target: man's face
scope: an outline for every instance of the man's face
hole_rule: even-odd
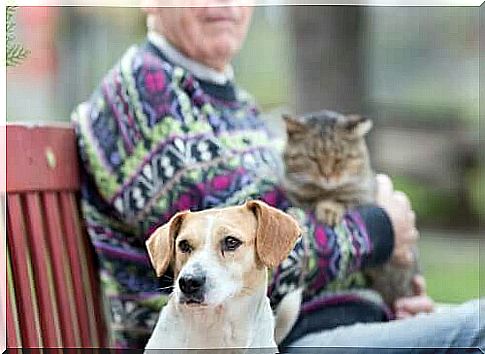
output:
[[[246,6],[227,6],[231,2],[218,0],[194,0],[189,3],[197,7],[173,8],[160,8],[148,10],[157,17],[156,30],[162,33],[169,41],[190,58],[219,70],[223,69],[240,49],[247,33],[252,13],[252,7]]]

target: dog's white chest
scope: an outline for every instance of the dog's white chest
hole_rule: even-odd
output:
[[[152,335],[145,349],[171,349],[182,348],[186,349],[235,348],[277,348],[274,339],[274,322],[267,298],[264,304],[260,313],[251,314],[243,308],[232,306],[230,310],[215,309],[190,311],[177,311],[174,305],[169,302],[162,312]]]

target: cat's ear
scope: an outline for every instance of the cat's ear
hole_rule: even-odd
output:
[[[306,130],[306,126],[301,120],[297,118],[287,114],[283,114],[282,117],[285,122],[286,126],[286,129],[289,136],[296,133],[300,133],[305,131]]]
[[[348,116],[345,125],[345,130],[349,133],[351,137],[363,137],[371,130],[373,126],[373,122],[369,118],[358,115],[353,114]]]

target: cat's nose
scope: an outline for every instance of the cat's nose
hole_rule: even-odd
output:
[[[331,174],[328,174],[324,175],[324,178],[327,183],[333,182],[331,181],[334,180],[334,176]]]

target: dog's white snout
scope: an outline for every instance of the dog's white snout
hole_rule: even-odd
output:
[[[205,301],[205,297],[207,290],[207,275],[199,263],[193,263],[189,265],[183,270],[178,278],[177,283],[180,293],[179,301],[183,303],[202,303]]]

